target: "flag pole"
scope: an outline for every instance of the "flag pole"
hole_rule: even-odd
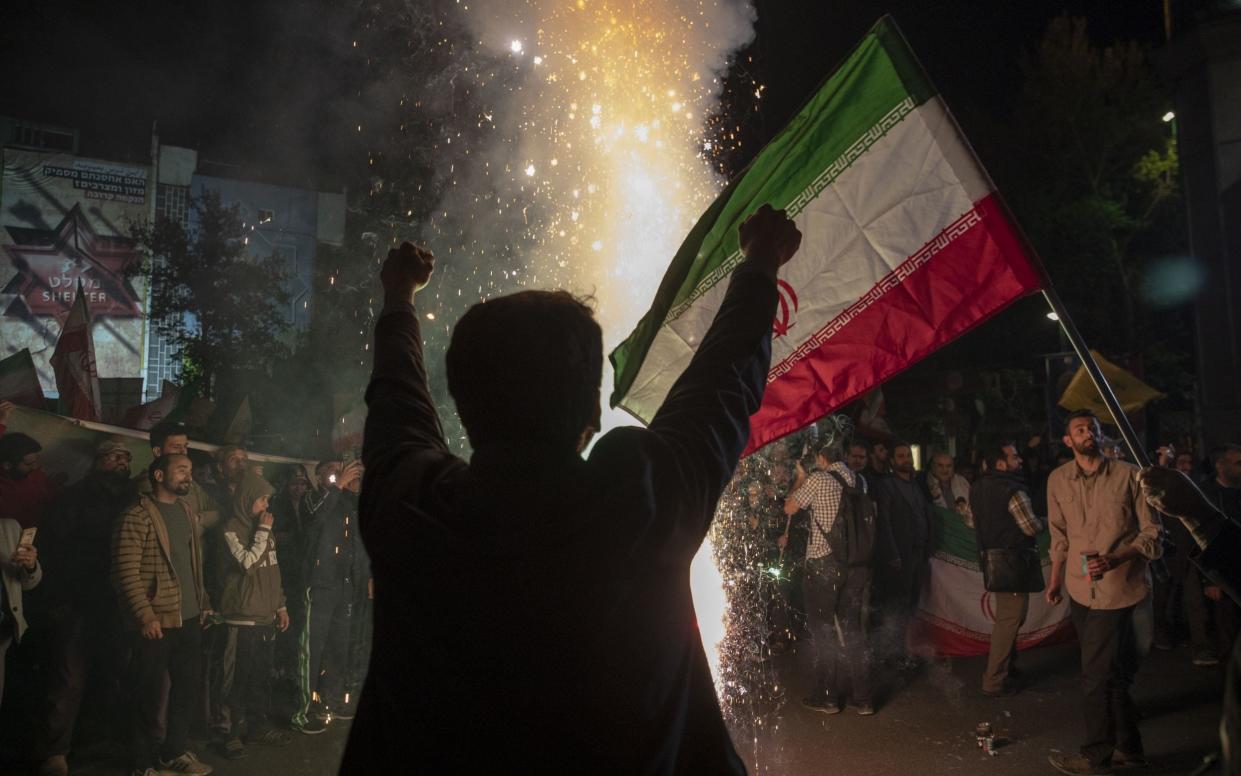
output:
[[[1140,445],[1137,434],[1106,378],[1042,266],[1039,261],[1044,279],[1042,294],[1057,317],[1058,323],[1087,372],[1114,421],[1136,464],[1143,468],[1150,466],[1151,462],[1144,448]]]

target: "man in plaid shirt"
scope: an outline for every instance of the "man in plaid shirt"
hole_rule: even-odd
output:
[[[790,516],[804,509],[811,511],[804,584],[807,627],[811,635],[814,652],[816,687],[812,695],[803,700],[804,707],[829,715],[843,710],[846,671],[852,690],[850,699],[861,715],[874,715],[870,681],[870,655],[863,623],[863,612],[871,578],[871,568],[863,566],[849,566],[841,555],[845,549],[832,547],[833,527],[840,514],[843,492],[842,482],[865,491],[866,483],[844,463],[839,442],[820,449],[817,459],[819,469],[808,475],[798,463],[796,484],[785,502],[785,512]],[[788,535],[780,539],[782,547]]]

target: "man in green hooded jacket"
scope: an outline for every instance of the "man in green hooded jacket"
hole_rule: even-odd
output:
[[[275,544],[271,529],[274,520],[267,505],[274,488],[263,479],[248,473],[235,487],[227,517],[223,519],[221,535],[224,546],[219,553],[221,592],[216,606],[225,626],[220,634],[211,686],[219,706],[211,723],[225,756],[233,760],[245,755],[243,740],[250,744],[285,745],[291,740],[289,735],[272,727],[268,719],[274,642],[277,631],[284,632],[289,624]]]

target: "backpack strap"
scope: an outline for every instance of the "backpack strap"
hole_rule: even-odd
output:
[[[841,475],[837,472],[829,470],[824,470],[824,472],[836,480],[842,489],[842,497],[841,502],[838,507],[837,521],[839,518],[839,511],[843,506],[843,496],[850,493],[853,489]],[[813,510],[811,510],[812,519],[816,527],[830,547],[831,543],[830,539],[831,533],[823,528],[814,514]]]

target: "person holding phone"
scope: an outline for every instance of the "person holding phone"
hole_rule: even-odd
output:
[[[22,604],[23,592],[36,587],[42,579],[43,572],[38,560],[38,552],[33,543],[35,529],[30,528],[23,530],[15,519],[0,519],[0,575],[3,583],[0,587],[0,704],[3,700],[5,672],[5,661],[8,647],[15,642],[19,642],[27,629],[27,625]]]

